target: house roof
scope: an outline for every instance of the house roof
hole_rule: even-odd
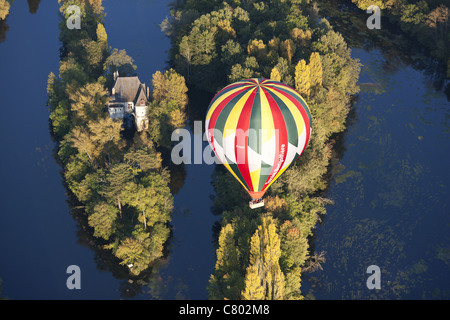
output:
[[[142,99],[144,99],[146,104],[148,100],[145,84],[142,84],[137,76],[132,77],[119,77],[117,78],[113,87],[113,92],[115,92],[112,103],[115,102],[134,102],[135,104]]]

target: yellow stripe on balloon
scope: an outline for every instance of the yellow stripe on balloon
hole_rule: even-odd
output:
[[[253,184],[254,191],[259,191],[257,190],[259,185],[260,179],[261,169],[258,169],[250,173],[250,175],[252,182],[252,186]]]

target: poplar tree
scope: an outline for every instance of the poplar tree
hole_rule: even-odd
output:
[[[309,64],[310,70],[311,88],[316,89],[322,87],[322,73],[323,75],[321,60],[320,56],[318,52],[312,52],[310,56],[310,60]]]
[[[257,265],[251,265],[247,268],[247,272],[245,280],[245,289],[242,293],[242,300],[264,300],[264,289],[261,284],[260,277],[258,273]]]
[[[10,3],[8,1],[4,0],[0,0],[0,20],[4,20],[9,14],[10,7]]]
[[[310,66],[306,64],[306,61],[302,59],[303,60],[300,60],[295,69],[295,87],[298,92],[303,96],[305,97],[309,97],[310,93],[311,84],[310,67]]]
[[[100,22],[97,26],[96,34],[97,36],[97,41],[103,43],[107,43],[107,34],[104,25],[101,23]]]
[[[281,76],[277,68],[275,66],[272,70],[270,77],[271,80],[280,81],[281,81]]]
[[[281,51],[283,56],[291,63],[292,63],[292,59],[294,54],[295,54],[296,46],[293,40],[289,39],[287,39],[281,43]]]
[[[240,262],[240,253],[238,248],[236,245],[234,225],[228,224],[221,229],[218,241],[218,248],[216,251],[216,263],[214,273],[211,277],[208,288],[210,292],[210,298],[215,299],[222,299],[224,298],[233,300],[240,299],[240,296],[243,280],[241,273]]]
[[[250,257],[250,261],[245,280],[245,288],[242,292],[243,299],[256,299],[258,298],[268,300],[282,300],[284,296],[285,277],[280,268],[279,261],[281,253],[280,244],[280,239],[277,233],[277,228],[274,220],[271,216],[262,217],[262,223],[251,238]],[[263,294],[260,293],[262,289]]]

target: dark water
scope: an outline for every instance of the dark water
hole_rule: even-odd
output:
[[[360,58],[364,66],[360,80],[363,89],[356,104],[353,122],[344,136],[342,158],[334,170],[334,178],[328,195],[335,201],[317,232],[315,251],[326,251],[324,270],[309,275],[303,282],[304,290],[319,299],[338,298],[448,298],[450,289],[449,272],[449,169],[449,105],[443,93],[434,89],[426,74],[401,64],[395,73],[382,69],[383,59],[379,51],[353,50],[353,56]],[[46,87],[48,72],[58,73],[59,60],[58,23],[58,6],[56,1],[41,1],[36,14],[30,14],[26,1],[15,1],[7,21],[8,28],[4,42],[0,43],[0,100],[5,111],[0,119],[0,201],[0,274],[3,290],[1,295],[14,299],[117,299],[124,298],[147,299],[207,299],[206,285],[214,267],[213,224],[217,219],[210,211],[212,190],[210,183],[213,167],[205,165],[185,165],[186,175],[180,179],[183,186],[176,195],[173,222],[174,233],[167,260],[163,261],[149,281],[131,283],[126,276],[103,261],[101,255],[92,249],[72,215],[58,165],[53,157],[54,143],[49,135]],[[130,1],[108,0],[104,4],[107,15],[105,23],[110,47],[126,50],[135,60],[141,80],[149,85],[153,72],[166,68],[167,52],[170,45],[157,26],[168,14],[168,1]],[[381,290],[375,292],[366,288],[366,267],[377,264],[382,271]],[[68,290],[66,286],[66,267],[74,264],[81,268],[81,290]]]
[[[0,168],[1,181],[0,186],[1,201],[0,228],[0,274],[3,290],[2,295],[12,299],[43,299],[118,298],[117,283],[110,274],[99,271],[92,251],[78,243],[77,226],[70,213],[59,167],[52,155],[54,144],[49,134],[46,89],[47,76],[51,71],[58,73],[59,60],[58,25],[58,7],[56,1],[42,1],[36,14],[30,14],[26,1],[15,1],[7,21],[9,27],[5,42],[0,43],[0,100],[4,109],[11,111],[3,113],[0,122],[0,143],[1,147]],[[66,286],[66,268],[73,264],[79,265],[82,273],[82,291],[69,291]]]
[[[361,92],[354,106],[354,115],[343,142],[343,157],[335,167],[335,173],[328,196],[335,201],[335,205],[330,207],[322,225],[317,228],[315,246],[316,251],[325,251],[327,260],[322,271],[309,275],[305,287],[318,299],[448,299],[450,295],[450,249],[449,245],[450,211],[449,187],[450,173],[448,162],[450,155],[450,105],[444,94],[433,87],[429,77],[407,65],[398,65],[398,70],[394,72],[384,69],[385,60],[379,50],[368,51],[354,49],[352,56],[360,59],[363,65],[360,80]],[[378,265],[381,271],[381,290],[368,290],[366,280],[371,275],[365,272],[370,265]]]

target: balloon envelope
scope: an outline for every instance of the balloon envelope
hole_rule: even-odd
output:
[[[227,86],[217,93],[210,103],[206,116],[205,127],[209,143],[218,158],[248,192],[253,199],[261,198],[269,186],[302,154],[308,143],[311,132],[311,116],[307,105],[301,96],[292,88],[280,82],[267,79],[256,78],[239,81]]]

